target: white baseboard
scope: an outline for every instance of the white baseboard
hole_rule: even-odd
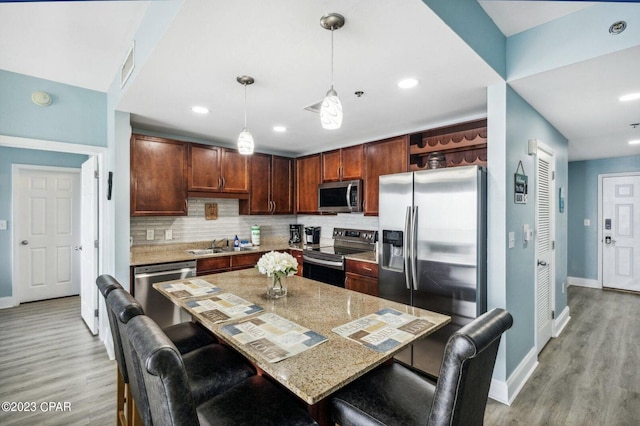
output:
[[[4,297],[0,298],[0,309],[3,309],[18,306],[18,303],[16,303],[13,297]]]
[[[602,287],[599,282],[598,280],[582,278],[578,277],[567,277],[567,281],[568,285],[569,285],[592,288],[602,289]]]
[[[552,327],[553,325],[552,335],[554,338],[559,336],[570,320],[571,319],[569,306],[566,306],[562,312],[553,322]]]
[[[492,379],[489,394],[490,398],[506,405],[510,405],[515,399],[518,394],[537,366],[538,364],[536,351],[534,346],[529,352],[507,380],[506,382],[500,380]]]

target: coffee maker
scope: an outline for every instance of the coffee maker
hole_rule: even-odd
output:
[[[316,245],[320,243],[320,235],[321,227],[306,227],[304,228],[305,232],[305,243],[308,244],[312,244]]]
[[[290,236],[289,241],[290,244],[295,244],[300,243],[302,242],[302,238],[304,226],[301,224],[290,224],[289,227]]]

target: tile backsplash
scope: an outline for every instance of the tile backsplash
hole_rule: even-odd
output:
[[[378,218],[355,213],[332,215],[239,215],[239,201],[235,199],[219,199],[189,198],[188,203],[188,216],[170,217],[159,216],[151,217],[131,217],[130,229],[133,245],[142,245],[206,241],[216,239],[229,238],[233,239],[236,234],[241,239],[250,240],[250,228],[254,225],[259,225],[261,229],[261,238],[288,238],[289,234],[288,229],[290,223],[301,223],[307,226],[321,226],[321,238],[331,240],[333,227],[376,230],[378,225]],[[205,203],[218,203],[218,218],[214,220],[205,220]],[[154,240],[147,240],[147,230],[153,230]],[[165,240],[165,230],[171,230],[172,240]]]

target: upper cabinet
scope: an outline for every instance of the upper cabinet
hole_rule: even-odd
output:
[[[178,216],[187,214],[186,174],[187,154],[187,147],[184,143],[167,139],[133,134],[131,138],[130,168],[131,197],[130,212],[132,216]]]
[[[407,154],[408,136],[401,136],[377,142],[365,144],[364,201],[363,211],[365,215],[378,215],[379,197],[379,176],[389,174],[406,172],[408,169],[408,158]]]
[[[362,179],[363,173],[364,144],[321,153],[322,163],[322,181],[325,182],[348,180]]]
[[[253,154],[250,159],[250,194],[248,200],[240,200],[239,209],[240,214],[293,214],[293,159],[279,156],[262,154]]]
[[[188,163],[188,187],[189,195],[198,196],[212,196],[211,193],[222,194],[228,193],[235,194],[249,194],[249,176],[248,157],[240,154],[234,150],[206,145],[188,144],[189,148]]]
[[[301,157],[296,159],[296,213],[303,214],[318,214],[318,186],[321,182],[321,154],[316,154],[309,156]]]

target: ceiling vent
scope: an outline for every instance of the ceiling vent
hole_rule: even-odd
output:
[[[304,107],[305,110],[316,113],[320,113],[321,108],[323,100],[322,100],[318,102]]]
[[[131,46],[122,65],[121,70],[121,89],[125,85],[132,73],[135,67],[135,52],[134,54],[135,40]]]

